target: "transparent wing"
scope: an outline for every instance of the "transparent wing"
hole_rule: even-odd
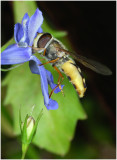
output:
[[[82,64],[86,67],[89,68],[94,71],[100,74],[105,75],[111,75],[112,73],[112,71],[106,66],[98,62],[87,58],[83,56],[79,55],[75,53],[70,52],[66,50],[59,48],[57,48],[57,49],[66,53],[70,55],[76,60]]]
[[[88,68],[89,68],[98,73],[104,75],[111,75],[112,73],[112,71],[106,66],[98,62],[87,58],[80,55],[78,55],[78,59],[77,60],[82,64]]]

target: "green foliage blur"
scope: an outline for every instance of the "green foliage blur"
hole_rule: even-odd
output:
[[[41,91],[40,83],[40,79],[38,75],[32,75],[30,71],[27,63],[22,66],[9,72],[2,72],[2,83],[1,98],[2,102],[1,109],[1,128],[2,136],[1,143],[2,150],[1,148],[2,159],[17,159],[21,158],[21,142],[19,120],[19,109],[21,106],[22,114],[23,119],[26,114],[30,113],[32,105],[36,104],[33,113],[36,118],[43,106],[44,108],[44,115],[40,121],[38,129],[32,144],[30,145],[25,158],[28,159],[71,159],[100,159],[115,158],[115,121],[113,112],[112,112],[101,93],[98,98],[90,92],[80,101],[75,90],[64,74],[64,79],[65,88],[64,86],[65,97],[60,93],[51,97],[59,102],[59,109],[55,111],[48,111],[44,106],[43,101],[43,97]],[[14,19],[13,25],[18,22],[20,22],[25,12],[28,12],[30,17],[34,13],[36,8],[39,7],[40,8],[39,4],[35,2],[21,1],[16,1],[12,2],[2,2],[2,7],[10,10]],[[52,22],[49,21],[47,16],[43,12],[44,16],[44,22],[42,27],[45,32],[49,32],[64,43],[71,51],[72,46],[68,39],[66,31],[58,31]],[[54,77],[56,83],[58,76],[50,65],[45,66],[45,68],[51,71]],[[86,77],[90,79],[91,77],[86,75]],[[4,34],[5,30],[2,34],[4,38]],[[6,45],[2,48],[2,49],[6,48]],[[8,40],[6,36],[6,38],[6,43]]]

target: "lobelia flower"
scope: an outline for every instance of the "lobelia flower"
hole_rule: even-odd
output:
[[[43,65],[41,66],[38,65],[41,64],[41,63],[37,57],[32,53],[32,48],[28,46],[32,46],[34,39],[37,34],[37,32],[41,34],[42,30],[41,26],[43,22],[43,18],[42,13],[39,9],[36,9],[35,13],[30,18],[27,13],[24,16],[20,25],[20,23],[15,24],[14,31],[14,36],[16,43],[9,46],[1,53],[1,65],[5,65],[20,64],[29,61],[29,65],[31,72],[35,74],[39,74],[41,79],[41,83],[42,93],[44,97],[44,103],[47,109],[49,110],[49,109],[53,110],[58,108],[58,103],[50,98],[49,99],[48,87],[48,83],[52,89],[57,86],[55,85],[53,81],[53,77],[51,73],[45,69]],[[60,92],[60,91],[59,87],[55,89],[54,93],[56,93]],[[63,88],[63,85],[62,86]]]

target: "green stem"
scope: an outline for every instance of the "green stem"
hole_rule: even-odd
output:
[[[24,159],[25,155],[24,151],[23,153],[22,151],[22,155],[21,159]]]
[[[22,158],[20,159],[24,159],[29,145],[27,144],[22,144]]]

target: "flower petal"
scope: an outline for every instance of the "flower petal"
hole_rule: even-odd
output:
[[[29,44],[28,31],[28,26],[30,18],[29,19],[28,13],[26,13],[23,18],[22,20],[22,24],[21,22],[23,28],[24,34],[24,35],[20,41],[21,42],[27,42],[25,43]]]
[[[11,45],[4,50],[1,54],[1,65],[5,65],[16,64],[23,63],[29,61],[31,56],[31,48],[21,48],[16,45],[18,44],[15,44]]]
[[[42,93],[44,97],[44,103],[48,110],[49,109],[57,109],[58,107],[58,103],[55,101],[49,98],[48,88],[48,84],[46,70],[44,67],[45,66],[40,66],[38,65],[42,63],[36,58],[38,57],[32,56],[31,57],[31,58],[29,62],[29,65],[32,73],[37,74],[39,74],[41,79],[41,83]]]
[[[21,24],[20,23],[16,23],[18,24],[15,24],[14,31],[14,38],[16,42],[16,43],[20,43],[19,42],[24,35],[23,28]]]
[[[30,20],[30,18],[28,14],[29,13],[26,13],[23,18],[21,23],[23,27],[24,22],[26,25],[25,21],[26,22]]]
[[[43,31],[41,27],[40,27],[37,32],[40,33],[44,32]]]
[[[54,110],[58,109],[58,103],[54,100],[50,99],[48,106],[47,104],[46,107],[48,110]]]
[[[49,101],[48,88],[48,84],[46,76],[46,72],[44,66],[40,66],[38,65],[42,63],[34,56],[31,56],[31,58],[29,62],[29,65],[32,73],[37,74],[39,74],[41,79],[41,85],[42,91],[44,98],[44,104],[47,105],[48,105]]]
[[[48,83],[50,85],[51,89],[53,89],[58,85],[54,83],[53,77],[50,71],[46,70]],[[57,87],[54,92],[55,93],[57,93],[61,91],[59,87]],[[65,85],[61,85],[62,90],[64,86]]]
[[[29,22],[28,31],[29,41],[29,45],[32,45],[34,38],[39,28],[41,27],[43,20],[42,12],[38,9],[37,8],[34,14],[35,15],[32,15]]]

